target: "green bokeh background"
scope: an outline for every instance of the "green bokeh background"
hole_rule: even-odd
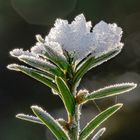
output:
[[[139,93],[140,89],[139,84],[140,86],[140,1],[138,0],[71,0],[0,0],[0,111],[0,140],[55,140],[46,129],[46,128],[42,126],[21,121],[14,117],[16,113],[24,112],[30,114],[31,114],[30,105],[36,104],[43,107],[54,116],[63,116],[63,111],[58,115],[63,105],[59,98],[53,95],[52,94],[49,88],[26,76],[6,69],[6,65],[15,62],[19,62],[15,59],[10,57],[9,51],[15,48],[21,48],[28,49],[35,44],[35,35],[40,33],[43,37],[47,35],[56,18],[61,18],[68,19],[70,22],[78,14],[82,13],[86,16],[87,20],[91,20],[94,25],[101,20],[112,23],[114,22],[123,28],[124,33],[121,41],[125,43],[124,48],[120,55],[108,62],[90,71],[83,79],[80,87],[89,89],[91,91],[95,89],[119,82],[133,81],[139,83],[137,89],[128,94],[122,95],[118,97],[118,102],[124,102],[124,108],[101,126],[107,126],[107,131],[102,140],[138,140],[140,137],[140,130],[139,126],[140,122],[140,95]],[[84,106],[83,115],[86,111],[87,116],[83,116],[83,120],[87,119],[86,117],[98,111],[97,110],[92,102],[89,106]],[[116,98],[109,98],[111,99],[102,100],[97,102],[102,110],[108,106],[114,104]]]

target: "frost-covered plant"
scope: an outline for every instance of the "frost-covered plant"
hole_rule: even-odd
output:
[[[44,39],[39,35],[36,36],[38,42],[30,50],[25,51],[22,49],[15,49],[9,53],[13,56],[17,58],[31,67],[16,64],[12,64],[8,65],[8,69],[19,71],[39,81],[47,86],[51,88],[52,92],[60,97],[63,102],[67,112],[68,120],[61,119],[54,119],[48,112],[44,111],[41,107],[35,106],[30,106],[35,116],[20,114],[16,115],[17,118],[41,124],[46,125],[55,136],[59,140],[84,140],[88,138],[95,130],[100,125],[107,119],[122,107],[123,103],[118,103],[108,108],[100,113],[89,122],[87,124],[81,131],[80,126],[80,113],[82,105],[92,100],[100,99],[108,97],[113,96],[127,92],[135,88],[137,84],[131,83],[124,83],[112,85],[89,93],[86,89],[77,91],[77,88],[81,80],[85,73],[91,69],[116,56],[121,50],[124,44],[120,42],[122,35],[122,29],[115,24],[108,24],[103,21],[100,22],[92,28],[91,22],[86,22],[85,18],[83,14],[76,16],[75,21],[72,21],[70,25],[67,20],[57,19],[55,22],[54,26],[50,31],[48,35]],[[97,140],[104,132],[106,128],[101,128],[94,136],[91,140]]]

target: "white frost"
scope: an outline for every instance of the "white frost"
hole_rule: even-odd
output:
[[[39,57],[35,57],[31,56],[22,55],[18,57],[19,59],[19,60],[23,61],[23,62],[33,66],[36,67],[37,65],[39,69],[39,66],[42,67],[46,68],[44,67],[52,68],[56,68],[53,64],[48,61],[46,61],[46,60]]]
[[[122,29],[115,24],[116,23],[112,24],[108,24],[103,21],[100,22],[96,25],[95,26],[93,29],[92,36],[94,39],[94,41],[96,48],[93,54],[96,57],[98,57],[102,55],[103,54],[115,49],[118,49],[118,47],[121,49],[123,45],[124,44],[119,41],[121,41],[122,33]]]
[[[91,23],[90,22],[86,22],[85,18],[83,14],[77,16],[74,21],[70,24],[68,24],[68,21],[60,19],[57,19],[55,23],[53,28],[50,31],[48,35],[45,39],[47,41],[51,41],[59,43],[62,47],[64,51],[65,50],[69,52],[70,54],[74,55],[76,60],[78,61],[82,59],[88,55],[88,54],[96,48],[92,46],[94,45],[92,40],[93,40],[90,36]]]
[[[119,42],[121,41],[122,33],[122,29],[115,24],[107,24],[106,22],[102,21],[95,25],[92,30],[92,25],[90,21],[87,22],[83,14],[79,14],[81,15],[76,16],[74,20],[70,23],[69,24],[67,20],[60,19],[56,19],[54,26],[50,31],[48,35],[44,39],[39,35],[36,36],[38,42],[32,47],[30,51],[23,51],[23,49],[15,49],[9,53],[14,57],[18,57],[22,55],[33,56],[38,56],[42,55],[43,56],[48,50],[48,48],[50,48],[54,51],[57,56],[61,56],[61,58],[65,58],[64,53],[64,51],[67,51],[70,55],[74,57],[74,59],[77,63],[84,58],[90,53],[96,58],[115,49],[120,50],[122,49],[123,43]]]
[[[16,68],[20,65],[16,64],[10,64],[6,67],[10,70],[20,71],[20,70]]]
[[[56,55],[59,56],[61,56],[64,60],[65,58],[65,56],[64,56],[62,48],[59,43],[51,41],[49,41],[46,39],[47,40],[43,43],[44,42],[37,42],[36,45],[31,48],[31,53],[35,55],[39,55],[44,57],[45,53],[48,52],[49,52],[50,47]]]
[[[33,56],[33,55],[30,51],[26,50],[28,51],[24,51],[21,47],[21,49],[16,48],[18,49],[15,49],[11,51],[10,50],[10,55],[14,57],[18,57],[22,55],[24,55]]]
[[[6,67],[10,70],[21,71],[21,69],[27,72],[29,72],[35,69],[29,68],[23,65],[14,64],[10,64]]]
[[[94,54],[93,55],[93,56],[98,57],[101,55],[119,47],[121,48],[124,45],[120,42],[122,35],[122,29],[115,24],[108,24],[103,21],[94,26],[92,33],[91,31],[91,26],[92,28],[91,22],[86,22],[86,20],[83,14],[81,14],[77,16],[74,21],[70,22],[72,23],[70,25],[67,20],[57,19],[55,22],[54,26],[50,31],[48,35],[47,37],[46,35],[45,41],[50,42],[56,42],[60,44],[64,50],[68,51],[70,54],[74,54],[75,58],[75,60],[79,62],[79,61],[85,57],[90,53]]]
[[[101,128],[94,136],[91,140],[98,140],[103,134],[106,130],[105,126],[104,128]]]

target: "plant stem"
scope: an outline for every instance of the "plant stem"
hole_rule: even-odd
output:
[[[71,140],[79,140],[79,132],[80,128],[79,124],[80,116],[80,107],[77,103],[75,106],[75,113],[72,117],[72,119],[70,123],[70,136]]]
[[[70,140],[79,140],[80,125],[80,106],[77,102],[75,105],[75,112],[73,116],[69,116],[68,118],[70,131],[69,132]],[[69,76],[71,80],[70,80],[72,84],[70,85],[71,89],[70,87],[71,93],[74,95],[72,96],[76,96],[77,90],[77,86],[75,85],[73,85],[73,77],[75,72],[74,71],[74,65],[71,64],[70,70],[71,76]]]

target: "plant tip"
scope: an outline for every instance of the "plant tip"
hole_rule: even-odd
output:
[[[118,106],[120,109],[123,105],[123,103],[117,103],[116,106]]]

